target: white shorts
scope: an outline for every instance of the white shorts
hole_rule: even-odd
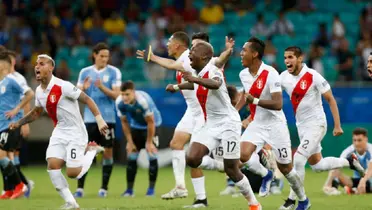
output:
[[[204,145],[211,151],[212,151],[222,145],[222,155],[223,159],[240,159],[240,146],[239,139],[240,141],[241,124],[237,123],[234,125],[229,125],[213,126],[212,122],[211,124],[206,123],[203,127],[194,133],[191,138],[191,142],[196,142]]]
[[[86,146],[87,146],[88,138],[85,139],[87,140],[66,140],[59,138],[58,138],[51,136],[49,144],[46,153],[46,159],[51,158],[55,158],[64,160],[66,163],[66,167],[70,168],[74,168],[81,167],[82,165],[82,161],[85,154]]]
[[[190,108],[187,108],[187,109],[184,115],[178,124],[175,130],[176,132],[178,131],[185,132],[191,134],[193,134],[195,131],[200,129],[203,125],[205,121],[202,113],[199,114],[201,115],[193,116],[195,115]]]
[[[213,158],[218,161],[223,161],[223,156],[224,152],[223,151],[223,147],[221,143],[218,147],[211,151],[211,155],[213,155]]]
[[[321,144],[321,142],[324,137],[326,133],[327,128],[326,124],[321,125],[313,124],[305,124],[307,125],[302,125],[297,127],[300,140],[300,144],[297,150],[297,152],[308,158],[312,155],[318,153],[320,153],[322,149]]]
[[[288,164],[292,162],[292,158],[291,143],[289,131],[286,123],[279,122],[271,125],[267,126],[260,125],[252,121],[244,132],[241,138],[241,142],[250,142],[257,146],[256,152],[260,151],[266,143],[271,146],[276,158],[277,162],[281,164]]]

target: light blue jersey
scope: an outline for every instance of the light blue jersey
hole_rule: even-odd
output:
[[[26,80],[24,76],[21,74],[15,71],[16,72],[14,72],[9,75],[13,76],[13,77],[16,81],[24,90],[26,92],[31,89],[28,85]],[[18,115],[16,115],[15,119],[17,120],[21,119],[24,115],[24,111],[25,110],[21,109]],[[23,95],[22,94],[20,99],[21,99],[25,96]]]
[[[121,94],[116,100],[116,104],[117,114],[119,117],[126,116],[128,119],[131,128],[140,129],[147,129],[147,124],[145,118],[147,116],[153,115],[156,127],[161,126],[162,120],[160,113],[151,97],[147,93],[143,91],[135,91],[135,100],[134,104],[125,104],[122,99]]]
[[[82,87],[86,78],[89,77],[91,81],[91,86],[84,92],[94,100],[98,107],[104,120],[108,123],[116,123],[115,112],[115,101],[105,94],[97,87],[94,84],[97,79],[101,80],[104,86],[111,89],[115,87],[121,87],[121,73],[119,69],[113,66],[107,65],[103,70],[97,70],[94,65],[81,69],[78,80],[77,86]],[[84,123],[95,123],[96,121],[94,116],[87,106],[86,106],[84,110]]]
[[[355,153],[357,156],[360,163],[364,169],[367,169],[369,164],[370,161],[371,163],[372,155],[372,144],[368,143],[368,147],[367,151],[363,154],[358,154],[356,151],[354,146],[352,145],[351,145],[343,151],[340,157],[345,158],[347,158],[350,154]],[[361,178],[360,174],[356,171],[354,171],[353,176],[353,178]]]
[[[1,81],[0,82],[0,132],[5,130],[8,129],[9,124],[10,122],[14,122],[21,117],[21,113],[18,113],[16,117],[14,117],[11,119],[6,119],[5,114],[7,112],[12,110],[20,103],[22,95],[23,95],[29,90],[24,88],[16,81],[16,80],[12,75],[8,75]]]

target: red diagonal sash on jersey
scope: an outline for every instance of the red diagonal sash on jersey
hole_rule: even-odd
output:
[[[312,84],[313,80],[313,76],[311,73],[307,72],[300,78],[300,79],[293,90],[291,97],[291,100],[293,107],[295,114],[300,103],[309,89]]]
[[[205,121],[207,117],[206,109],[206,106],[207,100],[209,89],[205,88],[204,86],[198,85],[198,88],[196,92],[199,103],[200,104],[203,111],[204,117]],[[202,78],[206,79],[209,78],[209,72],[206,72],[203,76]]]
[[[249,95],[250,94],[255,98],[260,98],[262,92],[266,84],[269,72],[270,71],[264,70],[263,70],[256,80],[253,83],[249,91]],[[249,105],[252,119],[253,121],[255,114],[257,105],[253,104],[251,104]]]
[[[56,126],[58,121],[57,116],[57,109],[58,103],[62,94],[62,90],[61,86],[55,85],[51,88],[51,89],[49,94],[47,98],[46,107],[48,114],[53,121],[54,125],[54,127]]]

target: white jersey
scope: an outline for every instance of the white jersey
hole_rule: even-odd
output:
[[[232,106],[224,79],[222,71],[217,67],[210,62],[198,73],[199,77],[212,79],[215,78],[221,78],[222,84],[219,88],[215,90],[206,88],[200,85],[195,84],[196,90],[196,94],[200,105],[207,123],[215,123],[219,124],[229,122],[235,123],[238,122],[240,123],[240,118],[239,114],[236,109]]]
[[[277,92],[282,92],[279,74],[272,66],[266,65],[263,61],[256,75],[254,76],[250,73],[248,68],[243,69],[240,73],[240,79],[246,93],[250,93],[253,97],[265,100],[271,100],[271,94]],[[271,110],[252,104],[250,104],[251,117],[257,124],[262,125],[267,125],[279,122],[286,122],[286,118],[282,110]]]
[[[28,85],[26,80],[25,77],[18,72],[14,71],[16,72],[14,72],[10,74],[16,81],[25,91],[26,92],[31,89]],[[23,97],[22,95],[21,99]]]
[[[193,116],[200,116],[202,113],[194,90],[183,90],[181,91],[185,99],[188,108],[190,108]],[[196,71],[191,67],[190,62],[189,55],[189,51],[187,48],[187,50],[183,52],[176,62],[178,62],[182,63],[182,65],[185,71],[189,71],[190,72],[195,76],[196,76]],[[182,78],[182,74],[179,70],[178,72],[177,70],[176,77],[178,84],[185,82],[186,81]]]
[[[322,100],[322,94],[323,94],[331,89],[327,81],[316,71],[307,67],[304,63],[303,67],[300,72],[299,75],[295,76],[291,74],[287,71],[282,72],[280,76],[282,88],[287,92],[290,97],[295,114],[296,118],[296,124],[301,125],[307,123],[315,123],[326,124],[326,117],[323,109]]]
[[[86,141],[87,137],[87,133],[85,125],[80,112],[78,102],[77,100],[81,93],[81,90],[77,88],[69,82],[60,79],[53,76],[50,82],[45,90],[42,89],[40,85],[36,88],[35,99],[35,107],[43,107],[53,121],[55,127],[53,131],[51,139],[53,138],[60,139],[78,141]]]

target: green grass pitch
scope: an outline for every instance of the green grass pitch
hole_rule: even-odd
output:
[[[160,196],[170,190],[174,185],[173,173],[171,168],[161,168],[159,171],[158,181],[156,187],[156,197],[146,197],[145,194],[148,184],[148,179],[147,170],[139,169],[136,179],[135,188],[135,198],[124,198],[120,197],[126,186],[125,167],[117,165],[114,168],[109,187],[109,193],[107,198],[100,198],[96,196],[101,183],[101,171],[100,167],[94,167],[90,170],[86,180],[85,193],[85,197],[77,200],[82,209],[104,209],[108,210],[125,209],[150,209],[154,210],[183,209],[182,206],[191,204],[194,196],[188,169],[186,177],[189,194],[188,198],[169,201],[160,200]],[[35,187],[29,199],[5,200],[0,200],[0,209],[13,210],[18,210],[29,209],[36,210],[56,209],[63,204],[63,201],[53,187],[50,181],[46,170],[46,166],[33,166],[22,169],[26,176],[35,181]],[[312,203],[312,210],[372,210],[372,195],[352,196],[346,195],[331,197],[324,195],[321,189],[327,175],[326,172],[318,174],[308,170],[306,176],[306,191]],[[225,187],[225,179],[223,174],[212,171],[205,171],[207,193],[209,205],[209,209],[219,209],[223,210],[242,209],[247,209],[247,203],[242,197],[234,198],[230,196],[219,196],[219,192]],[[288,192],[288,185],[286,182],[283,194],[278,196],[271,196],[264,198],[259,198],[264,210],[275,210],[282,204]],[[69,179],[70,187],[73,193],[76,188],[76,180]]]

